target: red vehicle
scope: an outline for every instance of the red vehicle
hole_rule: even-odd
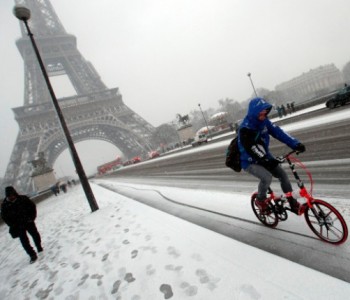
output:
[[[119,156],[116,158],[117,159],[112,161],[97,167],[98,174],[102,175],[108,172],[112,171],[116,169],[122,165],[122,161],[120,157]]]
[[[155,158],[160,156],[159,152],[157,151],[150,151],[152,152],[148,152],[150,153],[148,154],[150,159]]]
[[[141,157],[137,156],[133,158],[132,157],[132,161],[134,164],[137,163],[141,162]]]

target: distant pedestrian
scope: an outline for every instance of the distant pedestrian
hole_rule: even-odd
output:
[[[61,192],[62,190],[65,194],[67,191],[67,187],[66,183],[62,183],[60,186]]]
[[[292,102],[291,104],[291,108],[293,113],[295,112],[295,102]]]
[[[9,232],[13,238],[19,237],[21,243],[23,247],[26,252],[30,257],[30,263],[36,262],[37,258],[37,253],[32,247],[29,240],[27,233],[28,232],[32,237],[38,252],[42,252],[43,250],[41,243],[41,238],[36,226],[35,221],[37,214],[36,205],[25,195],[19,195],[15,189],[11,186],[5,187],[5,198],[1,206],[1,216],[4,221],[9,227]]]
[[[277,106],[276,110],[277,108],[277,111],[279,118],[282,118],[282,108],[279,106]]]
[[[55,185],[51,186],[50,190],[51,188],[51,190],[54,194],[56,197],[59,193],[59,189],[56,183]]]
[[[291,114],[292,113],[290,104],[289,103],[285,104],[287,105],[287,113]]]
[[[286,116],[287,114],[285,106],[282,104],[281,107],[281,111],[283,116]]]

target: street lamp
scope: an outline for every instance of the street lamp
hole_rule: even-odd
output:
[[[45,80],[52,99],[53,104],[55,108],[60,122],[66,138],[70,151],[75,167],[83,188],[89,203],[92,211],[93,212],[99,209],[98,205],[96,201],[93,193],[88,181],[84,170],[75,147],[64,118],[51,84],[43,62],[41,57],[33,35],[29,27],[28,22],[30,18],[31,14],[29,9],[25,7],[20,5],[16,5],[13,10],[14,15],[20,20],[24,22],[26,28],[39,63],[42,72]]]
[[[201,108],[201,106],[199,103],[198,105],[201,112],[206,125],[208,131],[208,135],[210,135],[210,132],[209,127],[203,112]]]
[[[256,96],[257,98],[258,96],[254,86],[253,82],[251,78],[251,74],[250,71],[247,75],[249,78],[252,86],[255,94]]]

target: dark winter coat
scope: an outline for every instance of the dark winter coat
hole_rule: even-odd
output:
[[[4,221],[10,228],[10,233],[13,237],[17,236],[20,229],[25,229],[28,223],[32,222],[36,219],[37,213],[36,207],[35,203],[30,200],[27,196],[23,195],[18,195],[15,201],[9,201],[6,197],[1,206],[1,216]]]
[[[254,98],[250,103],[246,117],[243,120],[239,129],[239,137],[238,141],[241,154],[241,165],[243,169],[246,169],[250,164],[262,162],[262,159],[267,160],[274,158],[269,151],[270,135],[291,148],[294,149],[300,142],[286,133],[279,127],[271,122],[268,118],[262,121],[258,120],[258,116],[261,111],[266,110],[270,111],[273,106],[261,98]]]

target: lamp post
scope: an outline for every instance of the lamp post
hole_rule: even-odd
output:
[[[209,127],[203,112],[201,108],[201,106],[199,103],[198,105],[201,112],[206,125],[208,131],[208,135],[210,135],[210,132]]]
[[[29,27],[28,22],[31,14],[29,9],[25,7],[20,5],[16,5],[13,10],[14,15],[21,21],[23,21],[27,30],[29,36],[42,72],[49,91],[60,122],[68,144],[69,148],[76,170],[89,203],[92,212],[93,212],[99,209],[93,193],[80,160],[67,126],[50,81],[43,62],[41,57],[33,35]]]
[[[249,78],[252,86],[255,94],[256,96],[257,98],[258,96],[254,86],[253,82],[251,78],[251,74],[250,71],[247,75]]]

